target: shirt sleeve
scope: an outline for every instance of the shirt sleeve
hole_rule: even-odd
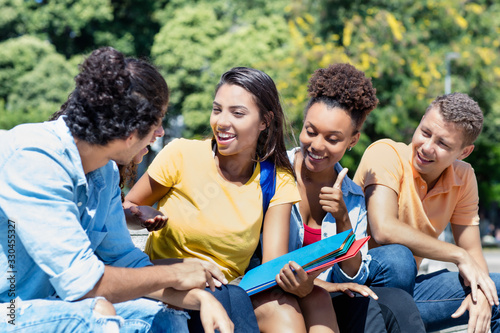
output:
[[[104,273],[104,265],[95,255],[91,247],[90,240],[80,224],[78,207],[75,201],[75,194],[76,180],[71,176],[71,172],[58,159],[56,152],[51,157],[45,152],[38,149],[16,150],[9,158],[0,174],[0,205],[9,219],[15,222],[17,236],[24,246],[28,254],[34,261],[39,268],[45,272],[59,297],[69,301],[81,298],[92,289]]]
[[[361,253],[362,261],[357,273],[352,278],[342,270],[338,264],[333,265],[333,273],[330,278],[331,281],[335,283],[343,283],[352,282],[360,284],[364,284],[365,283],[369,273],[369,264],[371,260],[371,257],[368,253],[368,243],[365,243],[360,251]],[[357,240],[367,236],[367,213],[365,203],[364,196],[356,196],[355,199],[349,200],[349,208],[348,206],[349,216],[353,225],[353,229]]]
[[[474,171],[472,167],[468,167],[463,174],[462,178],[464,185],[460,188],[459,201],[458,201],[450,221],[452,224],[463,225],[479,225],[478,205],[479,201],[477,182]]]
[[[270,202],[269,207],[275,206],[280,204],[289,203],[293,204],[300,201],[300,195],[297,188],[295,180],[292,175],[282,170],[278,169],[277,172],[277,180],[275,193]]]
[[[172,187],[176,184],[179,183],[182,173],[181,173],[183,161],[182,150],[182,140],[178,139],[175,139],[169,143],[160,151],[151,164],[148,169],[148,175],[160,184],[166,187]]]
[[[365,151],[355,174],[354,181],[364,190],[371,185],[383,185],[390,188],[399,194],[401,181],[403,173],[403,167],[401,163],[401,158],[395,148],[386,142],[376,142],[368,147]]]
[[[143,267],[152,265],[148,256],[134,245],[126,224],[121,199],[121,191],[118,185],[119,181],[119,174],[117,169],[112,167],[114,163],[105,167],[103,176],[108,182],[109,189],[106,189],[102,195],[106,197],[99,198],[104,202],[109,203],[109,209],[106,216],[99,217],[105,225],[105,229],[106,235],[95,251],[98,257],[107,265],[118,267]]]

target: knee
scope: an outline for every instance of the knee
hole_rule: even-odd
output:
[[[329,309],[333,310],[332,300],[329,292],[322,288],[318,286],[314,286],[312,292],[305,297],[301,298],[299,302],[302,310],[305,311],[305,309]]]
[[[392,244],[375,248],[370,250],[369,253],[372,257],[372,261],[380,266],[385,270],[390,272],[399,273],[397,272],[405,273],[414,277],[416,276],[417,272],[416,262],[411,251],[406,247],[402,245],[398,244]]]
[[[417,269],[416,262],[411,251],[405,246],[397,244],[391,244],[372,249],[368,252],[372,257],[372,261],[370,264],[370,270],[372,270],[384,278],[385,286],[400,288],[412,294],[415,278],[417,274]]]
[[[241,298],[245,299],[249,299],[249,297],[245,290],[238,286],[234,285],[229,285],[229,284],[224,287],[226,287],[231,298],[231,299],[236,298],[241,299]]]
[[[278,297],[266,297],[266,299],[259,299],[257,303],[254,298],[255,313],[258,322],[259,328],[261,332],[274,332],[278,331],[289,332],[305,332],[305,322],[297,298],[293,295],[285,293],[280,293]],[[267,295],[270,296],[277,296],[275,295]]]
[[[95,311],[100,314],[106,316],[115,316],[116,312],[115,308],[112,303],[103,298],[97,300],[95,303],[94,310]]]

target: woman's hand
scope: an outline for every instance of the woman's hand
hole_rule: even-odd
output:
[[[200,299],[200,319],[205,332],[214,332],[216,328],[221,333],[230,333],[234,332],[234,325],[227,314],[224,308],[218,300],[213,296],[207,292],[203,291],[202,295],[203,295]]]
[[[319,196],[319,202],[323,210],[328,213],[331,213],[334,218],[340,223],[344,222],[348,222],[350,228],[350,223],[348,213],[343,197],[342,189],[341,189],[343,180],[348,172],[348,168],[344,168],[338,175],[334,185],[331,187],[322,187]]]
[[[285,291],[293,294],[301,298],[306,296],[313,290],[314,286],[314,280],[321,271],[310,274],[306,273],[301,266],[291,260],[290,262],[283,267],[280,272],[276,277],[277,284]]]
[[[166,226],[169,217],[162,215],[164,214],[150,206],[132,206],[125,210],[126,217],[129,228],[133,229],[146,228],[150,232],[159,230]]]
[[[327,287],[326,285],[320,285],[324,288],[329,292],[341,292],[348,295],[350,297],[355,297],[354,292],[358,293],[366,297],[370,296],[377,301],[378,296],[367,286],[356,283],[328,283]]]

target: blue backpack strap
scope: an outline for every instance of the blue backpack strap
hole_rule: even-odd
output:
[[[260,162],[260,184],[263,196],[263,216],[265,216],[271,200],[275,193],[276,186],[275,181],[276,183],[276,172],[274,164],[268,160]]]
[[[275,193],[276,187],[276,172],[275,167],[273,163],[267,160],[260,162],[260,184],[262,193],[263,201],[263,219],[261,227],[261,232],[262,234],[263,223],[265,216],[271,200]],[[262,245],[260,240],[257,247],[250,261],[247,271],[251,269],[260,265],[262,260]]]

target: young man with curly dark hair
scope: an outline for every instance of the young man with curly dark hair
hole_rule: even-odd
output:
[[[477,182],[471,165],[463,161],[474,149],[473,143],[481,131],[483,122],[483,114],[478,104],[465,94],[455,93],[439,97],[430,104],[414,134],[410,146],[387,139],[377,141],[366,149],[354,179],[365,191],[369,224],[373,242],[369,252],[372,257],[368,282],[372,285],[383,285],[401,288],[413,295],[427,330],[432,331],[469,322],[469,332],[487,332],[490,327],[492,332],[500,332],[500,314],[498,310],[498,289],[500,285],[500,274],[489,274],[486,262],[482,254],[479,227]],[[457,264],[458,273],[445,270],[417,276],[418,267],[423,257]],[[437,238],[444,229],[450,222],[456,244],[447,243]]]
[[[23,330],[41,332],[98,332],[122,329],[139,332],[160,331],[187,332],[187,314],[167,307],[162,301],[179,307],[200,310],[207,330],[218,328],[223,332],[232,332],[232,325],[223,308],[204,288],[208,284],[214,289],[214,278],[223,280],[223,275],[215,266],[195,260],[153,266],[148,257],[133,245],[125,223],[119,187],[119,175],[116,163],[127,165],[163,132],[161,121],[167,109],[169,94],[166,82],[153,66],[144,61],[124,57],[120,52],[108,47],[96,50],[82,63],[80,74],[75,78],[76,87],[63,107],[63,115],[56,120],[38,124],[22,124],[4,134],[0,146],[0,232],[3,236],[0,241],[0,267],[5,267],[4,278],[0,280],[0,301],[6,314],[0,320],[0,331]]]

